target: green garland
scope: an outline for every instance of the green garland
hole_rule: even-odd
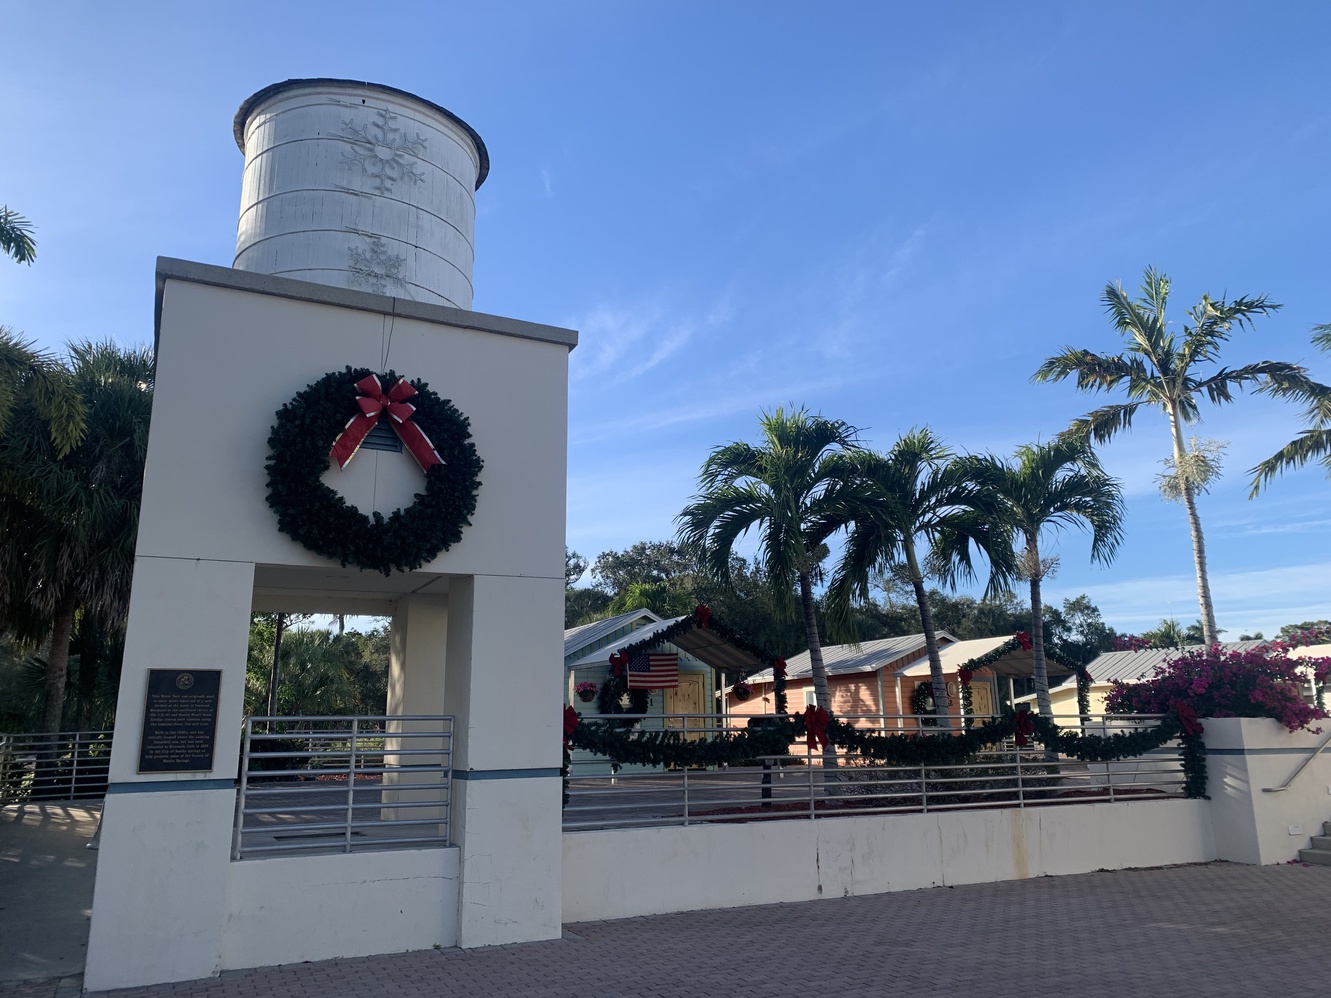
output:
[[[761,755],[784,755],[797,733],[793,722],[769,715],[765,722],[737,732],[725,732],[707,740],[690,741],[678,730],[639,731],[631,737],[612,722],[582,721],[569,736],[569,744],[573,747],[607,757],[616,763],[648,766],[673,765],[688,767],[738,764]]]
[[[305,388],[279,410],[269,437],[267,503],[277,513],[278,529],[315,553],[339,562],[384,573],[415,570],[457,542],[475,510],[482,462],[472,441],[468,421],[452,403],[431,392],[423,381],[410,382],[417,392],[410,402],[417,409],[412,419],[427,435],[444,464],[431,467],[424,477],[424,488],[411,506],[393,511],[387,518],[377,512],[367,516],[320,480],[329,467],[329,449],[350,418],[357,413],[355,383],[374,372],[367,368],[331,372]],[[395,371],[378,374],[382,384],[391,385],[399,379]]]
[[[974,726],[974,715],[973,694],[970,680],[963,680],[959,672],[958,679],[959,697],[964,727],[969,728]]]
[[[682,732],[671,730],[640,732],[633,736],[605,723],[583,722],[569,735],[569,744],[619,762],[646,766],[671,765],[690,767],[740,763],[760,755],[785,755],[790,745],[806,734],[803,715],[768,716],[744,731],[724,734],[706,741],[688,741]],[[923,737],[915,734],[888,735],[860,729],[832,717],[826,730],[831,744],[887,766],[916,767],[959,765],[972,759],[986,748],[1016,735],[1016,715],[1008,714],[955,734]],[[1177,713],[1170,712],[1155,727],[1103,736],[1060,730],[1050,719],[1032,714],[1032,741],[1060,754],[1088,762],[1107,762],[1144,755],[1176,739],[1181,742],[1185,797],[1206,798],[1206,749],[1200,736],[1186,734]]]

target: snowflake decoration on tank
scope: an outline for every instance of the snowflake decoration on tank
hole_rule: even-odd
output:
[[[343,120],[343,131],[353,146],[353,151],[342,154],[345,162],[358,164],[366,175],[373,179],[375,190],[381,194],[392,194],[393,184],[404,179],[419,183],[425,176],[411,161],[424,155],[427,140],[418,133],[409,139],[395,123],[399,116],[385,109],[375,109],[376,119],[359,128],[350,120]]]
[[[390,288],[406,290],[403,273],[406,257],[395,255],[389,252],[383,240],[377,237],[364,237],[368,250],[363,250],[355,246],[349,246],[351,282],[376,294],[388,294]]]

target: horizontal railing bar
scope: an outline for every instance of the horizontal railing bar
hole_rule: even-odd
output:
[[[252,723],[328,722],[365,721],[381,721],[388,722],[411,721],[451,722],[453,715],[415,714],[382,714],[374,715],[252,715],[247,719]]]
[[[349,770],[330,767],[326,769],[261,769],[249,774],[249,782],[270,780],[277,777],[295,776],[312,777],[316,780],[320,776],[347,776]],[[368,766],[364,769],[357,765],[354,776],[385,776],[390,773],[409,773],[413,774],[432,773],[446,774],[453,772],[453,766]],[[293,781],[293,784],[309,784],[309,780]]]
[[[295,741],[313,744],[343,744],[350,745],[354,737],[358,750],[364,742],[367,747],[372,743],[384,743],[390,741],[402,741],[427,739],[449,743],[453,740],[451,733],[436,731],[391,733],[348,732],[288,733],[266,733],[254,732],[251,736],[251,742],[288,742]]]
[[[346,822],[329,823],[325,822],[303,822],[301,823],[286,823],[278,825],[246,826],[243,830],[244,835],[287,835],[315,831],[344,831],[347,826]],[[357,821],[350,823],[353,833],[359,828],[389,827],[435,825],[446,825],[450,823],[447,817],[429,819],[408,819],[394,820],[390,819]]]
[[[245,808],[241,813],[249,815],[325,812],[340,812],[345,814],[348,808],[344,801],[340,804],[316,804],[281,807]],[[353,806],[353,810],[377,810],[425,807],[449,807],[447,798],[440,797],[432,800],[380,802],[357,804]],[[361,819],[352,818],[351,825],[361,824]],[[348,823],[344,820],[338,824],[344,826]]]

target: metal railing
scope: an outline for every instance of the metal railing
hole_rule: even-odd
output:
[[[1182,797],[1184,780],[1181,753],[1175,744],[1135,758],[1103,763],[1088,763],[1056,755],[1035,744],[1019,747],[1007,740],[958,765],[881,766],[849,754],[839,754],[836,768],[826,767],[820,752],[792,745],[790,754],[760,757],[741,767],[665,771],[659,768],[614,765],[609,759],[575,751],[571,765],[562,825],[566,831],[611,828],[877,814],[926,813],[935,811],[1048,806]],[[1159,717],[1096,716],[1081,725],[1076,718],[1054,719],[1092,734],[1110,734],[1158,724]],[[712,737],[734,729],[746,719],[691,715],[686,728]],[[897,731],[895,715],[839,716],[858,727]],[[946,730],[923,728],[926,737],[948,737]],[[651,718],[649,731],[662,729],[660,716]],[[582,715],[585,721],[598,720],[600,715]]]
[[[1276,793],[1283,792],[1289,788],[1295,780],[1314,760],[1318,755],[1324,751],[1331,742],[1331,733],[1329,733],[1299,764],[1283,784],[1275,787],[1262,787],[1263,793]]]
[[[34,801],[51,801],[102,798],[107,789],[112,736],[112,731],[83,731],[51,734],[0,734],[0,804]]]
[[[303,851],[348,852],[448,844],[451,793],[453,717],[437,715],[379,715],[347,717],[249,717],[245,723],[232,852],[233,860]]]

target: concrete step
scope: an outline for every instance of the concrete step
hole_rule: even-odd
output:
[[[1323,835],[1331,836],[1331,821],[1324,822],[1322,827],[1323,831]]]
[[[1331,850],[1319,849],[1301,849],[1299,852],[1299,858],[1301,862],[1319,865],[1324,865],[1331,866]]]
[[[1310,847],[1313,849],[1331,852],[1331,835],[1318,835],[1311,838]]]

